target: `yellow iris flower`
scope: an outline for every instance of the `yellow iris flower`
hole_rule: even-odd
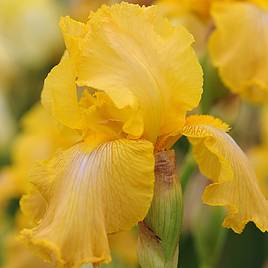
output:
[[[29,194],[24,196],[21,202],[22,210],[36,222],[35,227],[21,231],[22,237],[38,254],[58,267],[78,267],[86,263],[106,263],[111,261],[108,239],[109,234],[129,229],[145,217],[152,201],[154,184],[154,152],[167,149],[182,135],[187,136],[193,145],[195,156],[202,172],[214,182],[206,188],[203,199],[208,205],[225,206],[228,212],[224,225],[240,233],[248,221],[253,221],[263,231],[268,230],[268,204],[258,188],[255,176],[244,154],[227,133],[228,127],[219,120],[208,116],[192,116],[185,119],[186,113],[198,105],[202,92],[202,71],[192,47],[193,37],[181,26],[173,27],[168,20],[162,17],[157,7],[140,7],[136,5],[121,3],[110,7],[104,6],[90,15],[87,23],[81,23],[73,20],[68,17],[62,18],[60,24],[67,49],[59,64],[52,69],[45,81],[42,97],[42,103],[55,119],[63,125],[80,133],[81,140],[69,148],[58,152],[49,160],[38,163],[32,171],[31,178],[34,187]]]
[[[230,3],[216,2],[212,7],[211,13],[215,23],[216,28],[210,38],[209,45],[210,55],[215,66],[218,67],[220,75],[224,83],[234,92],[250,100],[257,102],[268,102],[268,79],[267,75],[268,65],[268,51],[267,47],[268,33],[268,23],[267,19],[268,13],[268,1],[248,1],[244,2]]]

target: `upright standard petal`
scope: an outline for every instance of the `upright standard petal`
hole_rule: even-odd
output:
[[[109,262],[111,258],[107,237],[108,234],[131,228],[135,224],[144,218],[152,200],[154,177],[154,165],[153,146],[150,142],[142,140],[136,141],[121,139],[102,144],[94,149],[89,149],[88,144],[80,143],[60,153],[53,159],[40,165],[34,172],[33,183],[46,202],[41,202],[40,210],[34,210],[34,217],[37,221],[37,226],[32,229],[27,229],[22,232],[22,236],[34,247],[43,258],[59,266],[70,267],[80,267],[80,264]],[[22,207],[27,214],[31,213],[32,205],[27,207],[27,202],[31,202],[31,195],[22,202]],[[36,192],[32,191],[32,198],[36,200]]]
[[[155,141],[157,136],[176,131],[183,126],[186,112],[198,105],[202,91],[202,71],[191,45],[194,39],[182,26],[172,27],[168,20],[160,16],[157,7],[140,7],[136,5],[121,3],[110,7],[104,6],[90,16],[86,26],[88,31],[84,38],[77,40],[77,45],[71,47],[70,55],[75,55],[75,59],[79,86],[85,86],[103,91],[108,94],[119,109],[129,106],[142,113],[144,120],[135,121],[144,124],[144,138]],[[64,34],[72,35],[71,21],[67,18],[62,20]],[[74,53],[75,48],[80,53]],[[135,130],[142,128],[135,126]]]
[[[225,206],[229,212],[224,221],[224,226],[232,229],[236,232],[241,233],[246,223],[252,220],[261,231],[268,231],[268,202],[264,197],[258,186],[255,174],[249,163],[248,159],[239,147],[234,141],[226,132],[228,129],[227,125],[218,120],[208,116],[189,116],[183,129],[183,134],[188,137],[193,146],[193,152],[202,173],[214,182],[206,187],[203,196],[203,200],[206,204],[214,206]]]
[[[63,35],[66,47],[72,58],[75,59],[77,55],[78,56],[80,51],[79,48],[79,43],[85,35],[87,32],[87,30],[84,23],[76,21],[67,16],[68,17],[62,17],[60,21],[60,25]]]
[[[212,8],[212,16],[216,25],[216,29],[210,39],[209,48],[213,63],[219,68],[220,75],[225,84],[234,92],[239,94],[253,101],[264,102],[268,102],[268,36],[268,10],[265,10],[253,4],[247,3],[224,3],[216,2]]]
[[[41,98],[42,103],[46,109],[50,112],[55,119],[64,125],[70,128],[75,129],[83,129],[84,127],[82,113],[78,103],[77,89],[75,81],[76,81],[75,70],[71,60],[67,51],[63,56],[59,64],[52,69],[45,80]]]

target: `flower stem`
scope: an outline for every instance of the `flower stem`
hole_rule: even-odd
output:
[[[176,175],[175,159],[175,155],[174,151],[162,151],[155,154],[155,182],[154,197],[149,211],[144,221],[139,224],[138,255],[140,266],[143,268],[176,268],[178,263],[178,256],[179,250],[178,245],[181,228],[182,212],[182,200],[180,184]]]

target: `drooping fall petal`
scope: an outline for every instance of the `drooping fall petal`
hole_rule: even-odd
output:
[[[153,193],[154,169],[153,147],[151,143],[143,140],[135,141],[123,139],[101,144],[92,150],[86,143],[80,143],[61,153],[51,160],[36,167],[33,178],[33,183],[46,202],[40,203],[40,199],[34,191],[22,203],[22,207],[27,214],[31,213],[33,200],[39,199],[40,210],[34,210],[34,218],[38,220],[37,226],[32,229],[27,229],[22,232],[22,236],[35,248],[42,257],[52,262],[56,262],[59,266],[63,264],[67,267],[77,267],[84,263],[94,263],[107,262],[111,260],[107,234],[128,229],[144,218],[150,205]],[[27,206],[27,202],[32,202],[31,206]]]
[[[216,25],[216,29],[210,39],[209,48],[213,63],[219,68],[220,75],[225,84],[234,92],[240,94],[253,101],[262,102],[268,102],[268,96],[268,19],[267,21],[268,10],[265,10],[253,4],[247,3],[228,3],[216,2],[212,8],[212,16]]]
[[[228,126],[217,119],[207,116],[189,116],[183,129],[183,134],[188,137],[193,146],[193,152],[200,169],[203,174],[214,182],[206,187],[203,196],[203,200],[206,204],[214,206],[226,206],[228,213],[224,221],[224,226],[232,229],[236,232],[240,233],[248,221],[253,221],[261,231],[268,231],[268,202],[264,197],[258,186],[255,174],[249,163],[248,159],[239,147],[230,136],[226,133]]]

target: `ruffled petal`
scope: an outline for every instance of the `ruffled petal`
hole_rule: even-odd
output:
[[[203,196],[204,203],[214,206],[226,206],[228,213],[224,221],[224,226],[230,228],[239,233],[243,230],[246,223],[252,220],[261,231],[268,231],[268,202],[264,197],[259,188],[255,174],[249,163],[248,159],[239,147],[234,141],[226,132],[228,129],[227,125],[218,120],[208,116],[191,116],[187,118],[186,124],[183,129],[183,134],[188,137],[193,146],[193,152],[200,169],[203,174],[214,182],[206,187]]]
[[[55,158],[36,167],[33,174],[33,183],[46,202],[41,203],[40,209],[35,211],[34,218],[39,222],[35,228],[22,230],[22,237],[45,259],[60,266],[69,267],[79,267],[84,263],[96,263],[107,262],[111,260],[107,234],[131,228],[136,223],[144,218],[150,205],[153,193],[154,175],[154,165],[153,146],[150,142],[141,140],[135,141],[123,139],[104,143],[93,150],[85,143],[80,143],[58,154]],[[22,208],[28,215],[32,206],[27,206],[27,202],[33,203],[30,196],[23,201]],[[32,198],[39,198],[33,193]]]
[[[262,9],[255,5],[247,3],[223,3],[217,2],[212,7],[212,15],[215,21],[216,29],[210,38],[209,49],[214,65],[219,68],[220,75],[225,84],[234,92],[242,95],[253,101],[264,102],[268,102],[268,21],[267,19],[268,11]]]
[[[89,91],[83,91],[80,99],[79,104],[84,108],[84,112],[85,118],[87,122],[88,132],[93,133],[104,133],[112,139],[116,139],[123,132],[127,134],[133,138],[139,138],[143,133],[143,118],[141,112],[133,110],[129,107],[118,109],[107,94],[103,92],[99,91],[90,94]]]
[[[161,17],[156,7],[142,7],[125,3],[121,3],[109,7],[103,6],[96,13],[92,13],[87,24],[88,32],[82,40],[77,41],[77,50],[81,50],[79,56],[74,60],[77,64],[78,84],[106,92],[119,109],[129,106],[142,113],[144,120],[135,120],[144,126],[144,137],[154,142],[157,136],[176,131],[183,126],[186,111],[198,105],[202,91],[202,71],[200,66],[191,46],[193,38],[182,26],[172,27],[168,20]],[[139,133],[142,127],[136,125],[134,131]],[[69,30],[65,26],[64,33]]]
[[[70,54],[72,59],[74,59],[79,55],[80,51],[79,49],[80,43],[82,39],[85,35],[87,32],[86,25],[83,23],[76,21],[72,19],[68,16],[64,17],[62,17],[60,21],[60,27],[62,31],[65,43],[67,49],[69,54]],[[75,67],[75,61],[74,63],[73,61],[74,65]]]

